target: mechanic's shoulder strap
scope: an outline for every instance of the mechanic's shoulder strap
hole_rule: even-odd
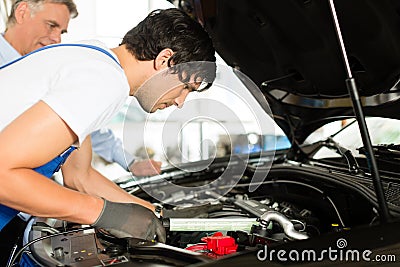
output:
[[[67,44],[57,44],[45,46],[31,52],[12,61],[1,66],[0,65],[0,69],[2,69],[17,62],[30,55],[34,54],[43,50],[50,49],[56,47],[64,46],[75,47],[82,47],[96,50],[101,52],[105,54],[111,58],[119,65],[120,65],[116,58],[108,51],[100,47],[92,45],[86,44],[69,44],[65,43]]]

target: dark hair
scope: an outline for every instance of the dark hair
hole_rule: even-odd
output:
[[[202,77],[208,83],[212,83],[215,78],[215,63],[211,74],[209,64],[206,72],[202,69],[201,64],[196,64],[200,69],[173,68],[179,64],[196,61],[216,62],[215,51],[211,38],[201,25],[181,10],[174,8],[169,9],[152,11],[148,16],[135,27],[126,33],[122,41],[121,45],[125,44],[127,49],[131,53],[139,60],[154,60],[161,51],[166,48],[172,49],[174,53],[172,57],[168,60],[168,66],[172,67],[174,72],[179,73],[183,79],[192,77],[192,74]]]

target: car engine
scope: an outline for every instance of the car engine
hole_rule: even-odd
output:
[[[154,266],[154,261],[159,266],[185,266],[213,261],[239,253],[256,251],[263,245],[272,246],[312,238],[326,233],[344,231],[362,225],[371,225],[378,222],[377,204],[371,189],[371,182],[365,178],[347,174],[346,169],[336,168],[325,168],[311,163],[303,164],[287,161],[274,163],[267,176],[253,192],[249,191],[249,180],[253,174],[255,165],[248,162],[245,170],[236,184],[211,184],[223,173],[230,169],[229,176],[233,174],[238,165],[226,165],[226,163],[215,163],[204,171],[191,172],[180,170],[169,171],[157,177],[138,178],[128,176],[116,182],[127,191],[163,207],[164,215],[162,219],[167,233],[167,240],[165,244],[129,238],[121,239],[112,236],[104,230],[95,230],[89,227],[62,221],[38,218],[32,221],[26,232],[25,240],[31,257],[40,265],[47,266],[108,266],[119,263],[123,266],[133,266],[139,262],[144,266]],[[397,203],[393,200],[390,204],[392,214],[399,214]],[[257,162],[257,170],[262,170],[262,163]],[[178,183],[184,190],[176,190]],[[224,193],[227,186],[229,191]]]

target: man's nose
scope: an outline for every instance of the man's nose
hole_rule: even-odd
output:
[[[54,32],[53,30],[50,36],[50,39],[53,44],[56,43],[61,43],[61,33],[62,35],[61,31],[54,30]]]

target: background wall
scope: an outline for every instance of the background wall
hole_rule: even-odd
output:
[[[10,0],[0,0],[0,32],[3,32],[5,28],[5,24],[7,17],[8,12],[9,14],[10,4]]]

